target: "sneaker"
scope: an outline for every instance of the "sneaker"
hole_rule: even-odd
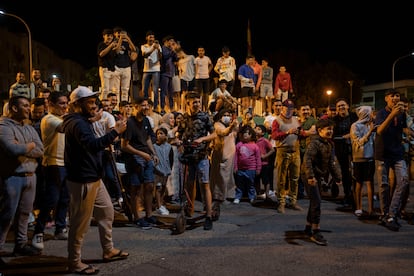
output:
[[[16,246],[13,251],[14,256],[37,256],[41,254],[41,250],[38,249],[30,245],[26,244],[21,247],[17,246]]]
[[[168,210],[165,206],[161,205],[160,208],[159,208],[156,210],[158,214],[159,213],[161,215],[169,215],[169,211]]]
[[[235,204],[239,204],[240,203],[240,199],[236,198],[237,199],[234,199],[233,203]]]
[[[67,229],[62,229],[62,231],[55,233],[54,239],[57,240],[67,240],[68,238],[68,233]]]
[[[213,224],[212,219],[211,217],[206,217],[204,224],[204,230],[211,230],[213,228]]]
[[[357,209],[358,210],[355,210],[354,214],[356,215],[354,216],[361,217],[363,215],[363,211],[361,209]]]
[[[388,229],[392,231],[399,231],[400,225],[397,221],[397,219],[393,217],[390,217],[386,219],[385,224],[384,226]]]
[[[257,199],[265,199],[266,197],[266,193],[261,194],[257,195]]]
[[[256,199],[252,198],[254,199],[250,199],[250,202],[253,206],[256,202]]]
[[[152,229],[151,225],[143,218],[139,218],[141,219],[137,219],[139,220],[135,222],[136,225],[143,230],[148,230]]]
[[[310,238],[310,240],[317,244],[317,245],[326,246],[327,244],[327,242],[319,231],[318,232],[314,232]]]
[[[149,224],[153,226],[156,225],[157,225],[157,218],[154,216],[150,216],[152,217],[145,217],[145,221],[149,223]]]
[[[33,247],[38,250],[43,250],[44,248],[43,233],[37,233],[39,234],[34,234],[32,240],[32,247]]]
[[[283,214],[285,213],[285,206],[281,204],[280,204],[277,209],[277,212]]]

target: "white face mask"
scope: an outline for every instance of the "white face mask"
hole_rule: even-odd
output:
[[[227,125],[228,124],[230,123],[231,119],[231,117],[229,116],[223,116],[222,118],[222,122]]]

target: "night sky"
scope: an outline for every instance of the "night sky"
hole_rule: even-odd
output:
[[[221,49],[224,45],[229,46],[238,66],[244,63],[247,51],[246,38],[247,22],[250,17],[253,54],[259,59],[281,51],[298,51],[308,54],[314,62],[324,63],[330,61],[337,62],[349,68],[368,84],[373,83],[391,81],[392,65],[397,58],[414,51],[411,10],[407,4],[396,4],[396,0],[385,5],[377,4],[368,7],[368,3],[348,1],[344,5],[335,0],[329,4],[302,4],[303,1],[283,1],[287,3],[263,1],[249,1],[262,6],[249,6],[241,2],[236,5],[226,1],[189,1],[192,6],[179,1],[138,1],[134,3],[130,1],[113,1],[111,6],[96,2],[81,1],[14,1],[0,1],[0,10],[17,15],[23,19],[30,27],[33,39],[46,45],[63,58],[73,59],[88,68],[95,67],[97,63],[96,52],[97,45],[102,38],[101,33],[103,29],[118,26],[125,28],[138,46],[144,42],[146,31],[153,30],[160,41],[166,35],[172,34],[181,44],[188,54],[196,54],[197,47],[202,44],[206,49],[206,53],[214,63],[221,53]],[[395,80],[406,78],[414,78],[414,57],[400,60],[395,70]],[[23,24],[8,16],[0,16],[0,26],[19,31],[25,31]],[[271,64],[276,69],[281,64]],[[95,7],[86,9],[86,5]],[[203,3],[209,6],[202,7]]]

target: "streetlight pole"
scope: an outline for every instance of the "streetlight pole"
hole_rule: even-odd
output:
[[[32,43],[31,32],[29,27],[25,21],[20,17],[14,14],[8,13],[5,12],[0,10],[0,15],[5,15],[13,17],[17,19],[22,23],[23,23],[28,33],[28,41],[29,59],[29,75],[27,76],[30,76],[33,67],[32,64]]]
[[[353,99],[352,96],[353,92],[352,90],[354,81],[353,80],[349,80],[348,83],[350,86],[350,105],[352,110],[352,103]]]
[[[395,66],[398,61],[404,58],[409,57],[414,55],[414,52],[409,53],[411,54],[405,55],[400,57],[395,60],[392,66],[392,87],[394,90],[395,86],[394,75],[395,70]]]

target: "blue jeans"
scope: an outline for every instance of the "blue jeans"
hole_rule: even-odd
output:
[[[34,233],[36,234],[44,232],[45,226],[52,210],[54,211],[55,227],[55,234],[62,232],[66,227],[66,218],[68,211],[70,198],[66,182],[66,176],[67,174],[65,166],[53,166],[43,167],[45,175],[45,190],[43,200],[40,204],[40,211],[37,219]]]
[[[255,199],[256,197],[255,181],[256,171],[254,170],[238,170],[235,175],[236,179],[236,185],[235,198],[237,199],[241,199],[245,193],[248,195],[249,200]]]
[[[158,99],[158,90],[160,83],[160,72],[143,72],[142,80],[143,84],[142,83],[144,95],[145,98],[150,98],[149,92],[149,88],[152,80],[152,86],[154,93],[154,104],[156,99]]]
[[[28,241],[28,235],[27,237],[29,215],[33,210],[33,206],[36,190],[36,175],[24,177],[14,176],[4,179],[0,179],[0,249],[2,249],[5,243],[7,235],[14,220],[16,222],[15,229],[15,244],[18,248],[24,246]]]
[[[394,161],[395,162],[375,160],[377,181],[379,186],[379,192],[381,213],[382,215],[397,216],[402,202],[402,196],[409,183],[406,163],[404,160]],[[389,178],[389,171],[391,167],[394,171],[395,179],[395,189],[392,195],[391,192]]]

